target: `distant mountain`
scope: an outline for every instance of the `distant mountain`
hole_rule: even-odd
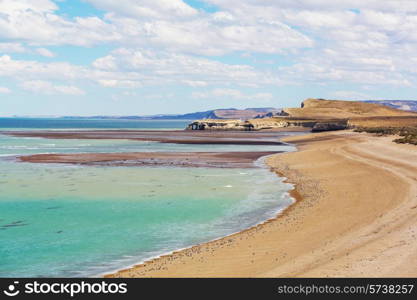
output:
[[[408,111],[417,111],[417,101],[413,100],[367,100],[362,102],[380,104],[394,108],[403,110]]]
[[[62,118],[71,119],[89,118],[100,119],[120,119],[143,120],[186,120],[209,119],[249,119],[261,116],[268,114],[273,114],[281,111],[281,109],[273,108],[253,108],[241,109],[229,108],[227,109],[219,109],[183,114],[175,114],[143,116],[95,116],[85,117],[67,116]]]

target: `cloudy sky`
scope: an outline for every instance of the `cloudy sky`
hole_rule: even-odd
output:
[[[335,99],[417,99],[417,0],[155,0],[0,0],[0,116],[21,115],[134,115],[189,112],[222,107],[271,107],[297,106],[305,97],[316,97]]]

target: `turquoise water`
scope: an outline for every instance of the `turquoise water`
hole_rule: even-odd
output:
[[[150,130],[183,129],[192,121],[190,120],[145,120],[123,119],[113,119],[109,120],[103,119],[76,119],[54,118],[0,118],[0,130],[22,130],[29,129],[33,130],[42,129],[50,129],[59,130],[76,129],[80,130],[85,129],[139,129]]]
[[[274,174],[263,168],[242,169],[174,168],[161,167],[155,168],[74,166],[58,164],[40,164],[18,163],[13,159],[13,155],[36,153],[157,151],[209,151],[227,151],[231,149],[243,151],[264,151],[271,146],[276,150],[292,150],[287,146],[275,146],[181,145],[119,140],[58,140],[34,138],[16,138],[0,135],[0,277],[39,277],[43,276],[60,277],[94,276],[128,266],[161,254],[224,236],[252,226],[271,217],[292,202],[287,192],[291,186],[284,183]]]

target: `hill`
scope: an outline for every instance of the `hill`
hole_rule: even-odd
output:
[[[377,127],[381,126],[400,127],[417,126],[417,113],[415,112],[401,110],[378,104],[355,101],[327,100],[311,98],[302,102],[301,108],[284,108],[280,114],[269,117],[267,113],[264,118],[254,118],[242,121],[237,119],[231,120],[207,119],[196,121],[190,124],[186,129],[193,130],[257,130],[272,129],[292,127],[303,127],[310,128],[314,131],[338,130],[342,129],[364,127]]]
[[[413,112],[405,111],[378,104],[355,101],[329,100],[321,99],[314,99],[310,98],[302,102],[301,108],[287,108],[283,109],[283,115],[295,118],[310,118],[319,119],[338,118],[343,119],[363,117],[395,116],[417,116],[417,114]]]

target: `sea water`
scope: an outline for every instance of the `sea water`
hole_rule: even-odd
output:
[[[80,130],[87,129],[85,130],[93,129],[97,130],[104,129],[125,129],[148,130],[161,130],[184,129],[191,120],[149,120],[127,119],[97,119],[91,118],[87,119],[83,118],[73,118],[69,119],[65,118],[0,118],[0,130],[24,130],[28,129],[32,130],[45,129],[62,130],[75,129]]]
[[[273,216],[292,202],[287,192],[291,187],[265,168],[236,169],[152,167],[124,167],[80,166],[57,164],[41,164],[21,163],[14,160],[13,155],[40,153],[120,152],[133,151],[209,151],[254,151],[291,150],[288,146],[182,145],[122,140],[69,140],[30,138],[18,138],[0,135],[0,277],[39,277],[43,276],[60,277],[95,276],[114,270],[172,251],[228,235],[260,223]],[[152,124],[160,129],[167,124]]]

